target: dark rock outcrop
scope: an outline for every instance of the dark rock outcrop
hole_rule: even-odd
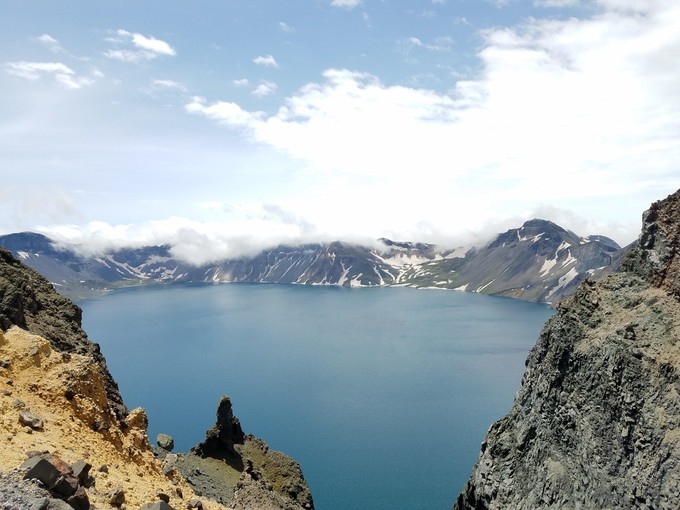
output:
[[[615,508],[626,509],[676,509],[680,507],[680,310],[679,276],[680,272],[680,191],[646,211],[638,246],[631,251],[622,264],[623,272],[594,283],[587,281],[579,287],[574,297],[563,302],[544,328],[527,361],[527,368],[510,414],[490,427],[471,477],[454,505],[454,510]]]
[[[86,334],[82,329],[82,310],[67,298],[60,295],[55,291],[51,283],[35,271],[22,264],[7,250],[0,248],[0,329],[6,330],[14,325],[43,337],[50,342],[53,349],[64,354],[74,353],[92,356],[102,372],[111,409],[121,422],[125,419],[127,411],[119,391],[118,386],[108,370],[105,360],[97,344],[89,341]]]
[[[226,395],[221,397],[217,411],[217,420],[215,425],[206,432],[206,437],[204,441],[191,450],[196,454],[202,457],[209,457],[223,459],[233,467],[239,471],[243,471],[244,466],[240,455],[237,451],[235,447],[244,443],[245,437],[239,421],[233,414],[231,399]]]
[[[229,505],[233,510],[248,510],[254,508],[262,510],[314,510],[314,505],[311,493],[298,463],[287,455],[270,449],[266,443],[252,436],[244,434],[239,421],[233,414],[231,399],[223,395],[218,406],[216,424],[207,431],[205,441],[192,449],[191,453],[179,457],[177,466],[194,488],[199,490],[202,494]],[[226,471],[218,465],[213,464],[217,460],[222,466],[229,465],[232,471]]]

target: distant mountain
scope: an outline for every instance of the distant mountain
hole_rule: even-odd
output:
[[[426,243],[397,242],[380,238],[377,248],[337,241],[329,243],[278,247],[262,251],[256,256],[231,259],[198,267],[173,257],[169,245],[120,250],[96,256],[83,256],[71,249],[58,249],[50,238],[34,233],[22,233],[0,236],[0,244],[51,281],[62,294],[77,298],[98,294],[107,289],[139,284],[181,282],[241,282],[355,286],[401,286],[450,289],[513,297],[531,301],[554,303],[573,293],[578,283],[589,277],[596,278],[616,270],[624,251],[612,240],[603,236],[581,237],[549,221],[537,219],[499,235],[487,246],[466,251],[445,249]]]

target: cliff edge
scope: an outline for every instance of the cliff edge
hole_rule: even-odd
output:
[[[642,231],[636,247],[624,259],[621,273],[609,276],[596,283],[585,281],[573,297],[562,302],[544,328],[527,361],[527,367],[513,405],[508,415],[491,426],[481,447],[481,452],[470,478],[454,505],[454,510],[619,508],[624,509],[680,509],[680,312],[680,190],[644,212]]]
[[[313,510],[313,502],[299,465],[282,453],[270,451],[265,443],[243,433],[226,397],[219,402],[216,426],[209,431],[202,450],[188,454],[160,453],[150,447],[147,435],[148,421],[143,409],[128,410],[97,344],[90,342],[81,327],[81,310],[67,299],[57,294],[47,280],[0,248],[0,508],[36,510],[74,510],[107,509],[178,510],[182,508],[212,510],[259,508],[263,510]]]

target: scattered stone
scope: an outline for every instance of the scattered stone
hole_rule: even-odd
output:
[[[39,348],[36,346],[35,346],[30,350],[29,354],[30,356],[34,356],[38,354],[39,354]]]
[[[196,509],[201,510],[203,509],[203,505],[201,500],[197,498],[193,498],[186,504],[187,508],[192,509]]]
[[[161,448],[167,451],[172,451],[174,447],[174,440],[170,435],[160,433],[157,437],[157,445]]]
[[[157,494],[158,499],[167,503],[169,503],[170,499],[170,495],[169,497],[167,494],[160,492]]]
[[[121,487],[117,487],[107,493],[108,500],[110,505],[117,507],[121,507],[125,501],[125,492]]]
[[[183,493],[180,487],[175,487],[175,491],[177,495],[180,499],[183,499]]]
[[[3,359],[1,360],[0,361],[0,368],[5,368],[3,369],[9,368],[10,364],[10,360],[8,359]]]
[[[162,467],[162,471],[165,476],[169,475],[176,467],[178,456],[175,454],[170,453],[166,456]]]
[[[60,499],[50,499],[48,505],[47,510],[75,510],[68,503]]]
[[[22,401],[18,399],[15,399],[12,404],[15,409],[21,409],[27,406],[26,405],[23,401]]]
[[[47,459],[41,456],[33,456],[27,460],[20,466],[19,470],[26,470],[24,477],[24,479],[38,479],[45,487],[50,488],[55,484],[61,475],[58,469]]]
[[[0,393],[1,393],[5,396],[10,396],[12,395],[12,391],[5,389],[3,389]]]
[[[57,456],[51,456],[50,461],[55,468],[59,471],[60,476],[54,486],[49,488],[52,492],[64,497],[68,497],[74,494],[77,490],[79,486],[78,479],[74,476],[70,465],[65,462]]]
[[[98,468],[98,471],[103,473],[107,473],[109,472],[108,468],[109,467],[105,464]]]
[[[74,476],[78,478],[80,484],[85,487],[92,487],[94,480],[89,474],[91,467],[92,469],[92,465],[83,460],[80,460],[73,464],[72,468]]]
[[[41,430],[44,425],[43,419],[27,410],[19,412],[19,422],[23,425],[27,426],[34,430]]]
[[[7,385],[13,385],[13,379],[9,378],[11,379],[7,379],[6,382]]]
[[[35,498],[31,501],[27,501],[29,510],[49,510],[50,500],[46,498]]]
[[[86,491],[84,487],[79,486],[76,490],[66,501],[74,510],[90,510],[90,504],[88,496]]]
[[[64,393],[65,398],[69,401],[70,401],[75,397],[75,393],[73,390],[69,389],[67,389]]]
[[[147,503],[143,505],[140,509],[141,510],[175,510],[169,504],[163,501],[158,501],[160,502],[151,503]]]

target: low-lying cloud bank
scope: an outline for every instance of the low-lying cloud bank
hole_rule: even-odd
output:
[[[223,260],[254,256],[262,251],[281,245],[295,245],[341,241],[378,249],[385,245],[376,238],[348,233],[339,235],[321,231],[317,226],[277,206],[269,205],[260,208],[256,215],[253,208],[249,213],[228,221],[197,221],[180,217],[175,217],[142,223],[113,225],[102,221],[90,222],[84,225],[62,225],[35,229],[54,240],[58,247],[70,249],[83,255],[92,256],[121,249],[163,245],[170,245],[172,255],[184,261],[198,266]],[[595,235],[607,235],[620,242],[620,237],[614,234],[628,231],[620,225],[614,224],[606,225],[584,219],[570,211],[548,206],[543,206],[522,217],[516,216],[490,221],[466,229],[462,228],[456,235],[439,231],[434,226],[420,225],[420,231],[413,231],[405,236],[390,231],[381,236],[395,241],[424,242],[435,244],[444,249],[465,248],[484,245],[501,233],[513,228],[518,228],[527,220],[535,218],[547,219],[582,236]],[[625,243],[633,241],[632,235]]]

